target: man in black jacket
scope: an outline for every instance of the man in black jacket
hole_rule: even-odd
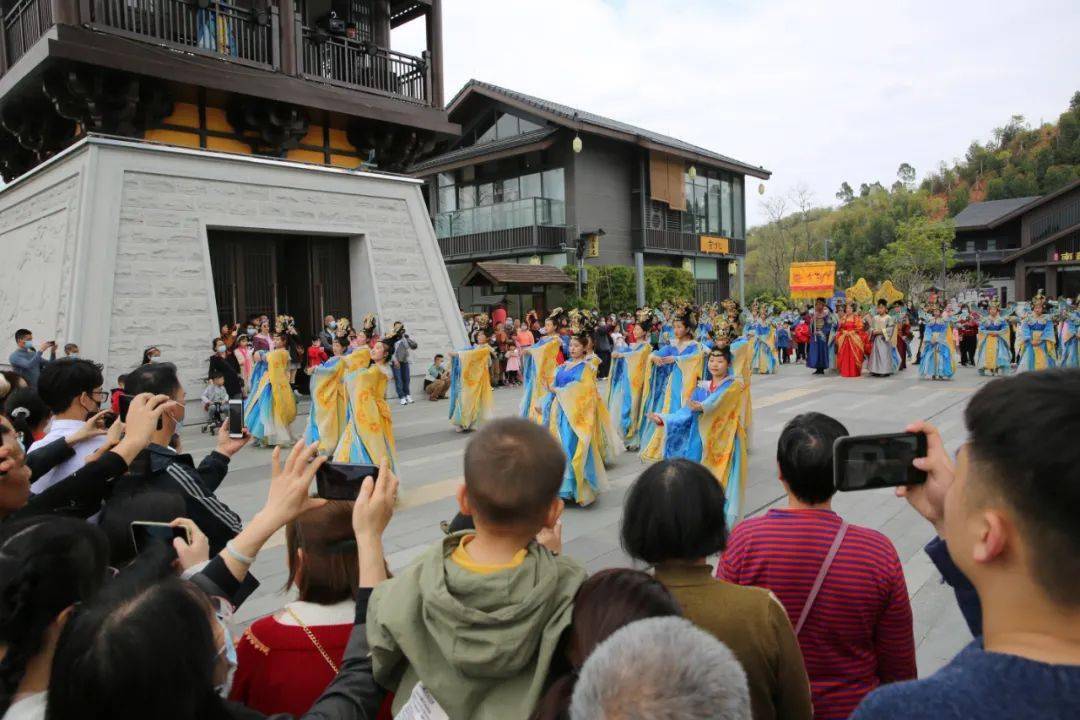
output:
[[[113,496],[135,493],[149,489],[162,490],[179,494],[184,498],[188,516],[207,536],[213,553],[220,552],[228,540],[235,536],[242,527],[240,517],[214,494],[226,475],[231,457],[250,441],[249,435],[239,439],[230,438],[227,424],[220,429],[216,448],[196,467],[190,455],[180,454],[169,446],[170,440],[183,421],[185,393],[177,376],[175,366],[168,362],[141,366],[127,376],[126,389],[129,396],[147,392],[157,395],[166,395],[174,401],[165,411],[149,445],[133,462],[128,473],[117,482]]]

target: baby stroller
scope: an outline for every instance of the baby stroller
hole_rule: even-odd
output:
[[[216,402],[218,403],[210,403],[207,409],[207,421],[202,428],[202,433],[215,434],[226,421],[228,417],[229,408],[227,403]]]

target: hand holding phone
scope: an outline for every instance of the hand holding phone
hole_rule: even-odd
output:
[[[164,543],[171,546],[174,538],[180,538],[190,545],[192,540],[188,527],[182,525],[176,526],[169,523],[146,521],[132,521],[130,525],[131,535],[136,552],[140,554],[154,543]]]
[[[927,473],[915,466],[915,459],[926,457],[927,447],[926,435],[914,432],[842,437],[837,439],[834,445],[834,483],[838,491],[848,491],[916,485],[926,483]]]
[[[237,398],[229,399],[229,417],[228,421],[229,427],[229,437],[233,439],[240,439],[244,437],[243,417],[244,411],[244,403],[242,399]]]
[[[897,487],[896,496],[906,498],[911,506],[933,525],[939,536],[943,534],[944,508],[945,496],[954,479],[955,471],[953,462],[945,448],[941,434],[934,425],[920,420],[908,426],[907,431],[922,434],[926,439],[926,452],[924,457],[917,458],[914,462],[915,467],[926,473],[926,483]]]
[[[355,501],[358,497],[363,480],[370,476],[377,482],[379,477],[380,466],[365,464],[355,464],[326,462],[316,471],[316,495],[321,498],[331,500],[344,500]]]

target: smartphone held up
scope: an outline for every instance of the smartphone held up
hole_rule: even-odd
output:
[[[365,478],[370,476],[377,482],[379,473],[379,466],[368,464],[355,464],[326,462],[317,469],[315,481],[317,497],[330,500],[342,500],[355,501]]]
[[[173,526],[168,523],[144,521],[132,521],[130,525],[131,536],[137,553],[141,553],[148,547],[154,543],[164,543],[171,546],[173,538],[180,538],[190,545],[192,541],[188,528],[184,526]]]
[[[849,491],[886,488],[926,483],[927,473],[914,467],[913,460],[927,455],[927,441],[924,433],[899,433],[842,437],[836,440],[833,450],[834,462],[834,484],[838,491]]]

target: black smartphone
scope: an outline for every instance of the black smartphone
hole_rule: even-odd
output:
[[[145,548],[156,542],[164,542],[171,547],[173,538],[183,538],[189,545],[191,541],[187,526],[172,526],[167,523],[146,521],[132,521],[130,525],[132,539],[137,553],[141,553]]]
[[[131,402],[134,396],[127,394],[121,394],[119,398],[119,418],[122,422],[126,422],[128,410]],[[157,424],[157,430],[161,430],[163,427],[163,418],[159,417]]]
[[[368,464],[354,464],[326,462],[316,470],[316,496],[324,499],[335,500],[355,500],[358,496],[363,480],[369,476],[378,479],[379,466]]]
[[[850,491],[883,488],[926,483],[927,473],[912,466],[914,460],[927,454],[926,436],[921,433],[905,433],[841,437],[835,441],[833,452],[834,456],[834,484],[838,491]]]
[[[109,428],[115,423],[117,419],[117,415],[109,411],[104,414],[102,419],[103,427]]]
[[[237,439],[244,437],[243,426],[243,417],[244,413],[243,400],[238,398],[229,399],[229,437]]]

